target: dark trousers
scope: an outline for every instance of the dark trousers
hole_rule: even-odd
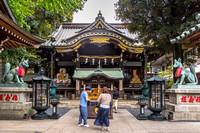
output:
[[[87,106],[86,107],[84,106],[80,106],[80,113],[78,125],[79,124],[83,123],[82,122],[82,118],[84,121],[84,125],[88,124],[87,123],[87,119],[88,115]]]
[[[96,119],[94,123],[94,125],[100,126],[109,127],[109,108],[101,108],[101,106],[98,110],[98,113]]]

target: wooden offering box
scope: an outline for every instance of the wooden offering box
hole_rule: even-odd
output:
[[[96,106],[97,106],[97,100],[90,100],[92,101],[88,102],[88,107],[87,105],[88,111],[88,119],[95,119],[97,115],[98,109]],[[113,109],[112,105],[110,105],[109,116],[110,119],[113,119]]]
[[[98,112],[98,108],[96,106],[98,105],[97,100],[99,96],[102,92],[102,88],[101,87],[98,91],[98,88],[94,88],[92,93],[90,93],[89,92],[88,97],[92,99],[90,100],[92,101],[88,102],[88,108],[87,106],[88,110],[88,119],[95,119]],[[112,120],[113,116],[113,108],[111,104],[109,114],[109,118],[111,118]]]

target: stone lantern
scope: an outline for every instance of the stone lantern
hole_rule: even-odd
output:
[[[50,83],[51,79],[47,77],[46,77],[42,74],[44,74],[44,69],[42,68],[41,67],[40,72],[41,75],[35,78],[33,78],[33,91],[32,104],[32,108],[36,110],[38,112],[32,116],[32,119],[36,119],[40,120],[43,119],[47,119],[48,117],[49,116],[45,113],[45,109],[46,111],[50,106],[49,102],[50,90]]]
[[[161,121],[167,119],[161,114],[159,113],[162,112],[165,108],[165,79],[163,79],[157,76],[155,76],[149,79],[147,79],[149,94],[149,100],[148,109],[152,111],[153,113],[149,116],[148,117],[149,120]]]

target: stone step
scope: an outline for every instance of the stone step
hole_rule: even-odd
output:
[[[137,103],[139,102],[136,100],[119,100],[118,104],[118,108],[123,109],[138,108],[139,108],[139,105]],[[60,99],[60,105],[59,103],[58,107],[68,108],[70,109],[79,108],[80,100],[66,100],[62,99],[61,101]]]

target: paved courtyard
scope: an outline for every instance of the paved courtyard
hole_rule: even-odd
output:
[[[79,109],[71,109],[68,113],[58,120],[0,120],[0,133],[102,133],[102,132],[106,133],[108,131],[101,131],[98,129],[100,128],[93,125],[94,120],[89,118],[88,123],[90,126],[89,128],[83,127],[78,127],[77,125],[79,113]],[[199,133],[200,131],[200,122],[170,122],[166,121],[162,122],[148,121],[139,121],[134,117],[125,109],[120,109],[117,114],[114,114],[114,119],[110,121],[110,125],[111,133],[163,133],[161,132],[167,133],[171,132],[176,133]]]

